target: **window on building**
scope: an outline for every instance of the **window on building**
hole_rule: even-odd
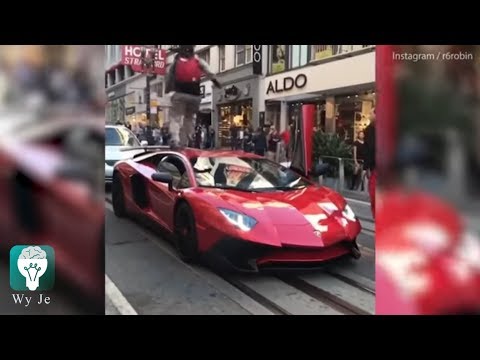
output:
[[[308,51],[309,45],[291,45],[290,56],[290,64],[291,68],[294,68],[302,66],[307,64],[308,62]]]
[[[124,81],[125,79],[125,70],[124,66],[120,66],[118,69],[118,82]]]
[[[225,45],[220,45],[218,46],[219,52],[219,72],[222,72],[226,70],[226,66],[225,57],[226,59],[225,52]]]
[[[313,61],[315,60],[319,60],[340,54],[341,54],[342,50],[342,45],[311,45],[311,57]]]
[[[109,63],[109,47],[110,47],[109,45],[105,45],[104,47],[105,53],[104,64],[106,68],[108,68],[110,64]]]
[[[126,68],[126,78],[129,78],[135,75],[131,67],[131,66],[128,65],[124,68]]]
[[[252,45],[236,45],[236,66],[241,66],[252,62]]]
[[[114,45],[110,45],[109,48],[109,61],[111,65],[114,62],[115,58],[115,47]]]
[[[110,57],[110,63],[118,63],[121,59],[121,46],[119,45],[110,45],[109,55]]]
[[[198,54],[199,58],[203,59],[206,63],[210,65],[210,49],[208,49],[198,52]]]
[[[271,73],[273,74],[281,72],[286,70],[287,68],[287,55],[286,48],[287,50],[287,45],[271,45],[270,59],[271,67]]]

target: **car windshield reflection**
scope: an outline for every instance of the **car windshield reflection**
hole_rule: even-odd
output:
[[[286,191],[300,189],[307,187],[310,183],[293,171],[281,165],[263,158],[233,157],[200,157],[192,159],[192,164],[198,186],[203,187],[225,189],[231,189],[243,191],[265,192],[272,191]]]

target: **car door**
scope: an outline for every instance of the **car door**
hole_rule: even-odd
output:
[[[173,155],[169,155],[157,164],[157,171],[168,173],[173,176],[173,191],[169,190],[168,185],[151,180],[148,190],[151,203],[151,209],[154,214],[151,214],[167,229],[173,232],[173,217],[174,207],[181,188],[185,188],[185,182],[184,178],[188,176],[183,160],[179,156]]]

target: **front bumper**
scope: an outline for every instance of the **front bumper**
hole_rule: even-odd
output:
[[[359,252],[356,240],[345,240],[324,248],[288,247],[275,247],[233,238],[224,238],[217,243],[205,254],[223,262],[222,263],[238,271],[245,272],[257,272],[265,270],[296,270],[294,271],[319,269],[327,262],[348,255],[356,255],[355,257],[359,258]]]

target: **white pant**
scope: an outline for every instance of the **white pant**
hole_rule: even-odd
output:
[[[174,93],[171,98],[172,107],[169,114],[170,121],[169,124],[169,129],[171,137],[171,141],[175,144],[179,144],[185,146],[189,145],[188,144],[189,137],[193,134],[194,128],[193,120],[194,116],[199,110],[201,99],[199,96],[181,93]]]

